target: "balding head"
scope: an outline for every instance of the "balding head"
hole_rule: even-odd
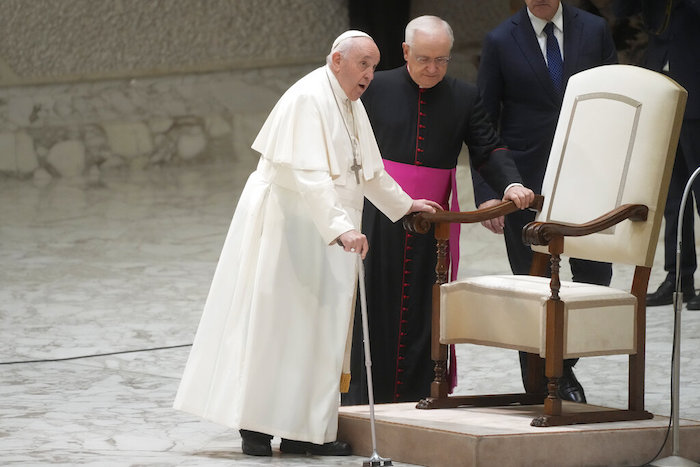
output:
[[[437,16],[425,15],[416,18],[409,22],[405,30],[405,41],[409,46],[414,44],[416,33],[430,37],[433,36],[445,36],[449,38],[450,48],[451,48],[454,42],[454,37],[452,29],[448,23]]]

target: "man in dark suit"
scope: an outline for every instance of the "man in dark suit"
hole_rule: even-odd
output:
[[[569,77],[578,72],[601,65],[617,63],[617,55],[610,31],[604,19],[555,0],[525,0],[526,6],[491,31],[484,40],[478,75],[478,85],[487,111],[500,131],[503,141],[509,148],[525,184],[536,192],[540,192],[561,106],[565,86]],[[504,234],[510,266],[514,274],[528,274],[532,261],[532,250],[521,241],[521,229],[534,219],[534,212],[522,211],[507,216],[482,223],[491,231]],[[611,264],[588,261],[571,258],[570,263],[574,281],[605,285],[609,285],[612,274]],[[572,369],[577,359],[565,360],[564,371],[559,387],[559,398],[585,403],[585,394]],[[472,171],[476,203],[479,208],[487,207],[496,203],[498,199],[478,174]],[[525,383],[527,354],[521,352],[520,359]]]
[[[678,219],[683,192],[692,172],[700,165],[700,0],[659,0],[655,1],[629,0],[618,0],[615,4],[618,16],[627,16],[640,11],[649,37],[649,42],[643,63],[644,67],[670,76],[689,92],[664,214],[665,221],[664,244],[666,278],[654,292],[647,295],[646,306],[670,305],[675,287]],[[696,296],[694,288],[694,273],[697,267],[694,232],[693,200],[690,196],[683,213],[683,228],[681,236],[681,265],[680,269],[681,289],[684,301],[688,301],[687,309],[700,310],[700,295]],[[693,193],[699,213],[700,181],[693,184]]]

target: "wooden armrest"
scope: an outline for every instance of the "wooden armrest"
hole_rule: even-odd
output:
[[[593,220],[583,224],[569,224],[549,222],[531,222],[524,227],[522,234],[523,243],[530,245],[548,245],[555,237],[579,236],[583,236],[602,231],[611,227],[626,219],[633,221],[647,221],[648,207],[640,204],[625,204]]]
[[[425,234],[429,231],[431,224],[438,223],[474,223],[499,217],[519,210],[512,201],[504,201],[499,204],[492,207],[478,210],[461,212],[441,211],[433,213],[420,212],[407,215],[403,219],[403,226],[408,232]],[[536,195],[529,208],[539,211],[542,207],[544,199],[543,195]]]

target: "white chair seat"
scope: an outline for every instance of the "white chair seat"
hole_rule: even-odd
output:
[[[546,302],[550,295],[550,279],[543,277],[531,276],[493,275],[472,278],[441,285],[440,290],[440,342],[444,344],[469,343],[515,349],[545,356],[546,336]],[[628,292],[598,285],[562,281],[559,295],[564,304],[564,358],[616,354],[632,354],[636,352],[635,322],[636,316],[636,298]]]

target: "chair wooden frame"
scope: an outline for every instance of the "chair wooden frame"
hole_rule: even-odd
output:
[[[447,249],[451,223],[474,223],[508,214],[517,210],[513,202],[509,201],[487,209],[465,212],[417,213],[404,218],[404,227],[414,233],[427,233],[433,223],[435,228],[437,262],[436,267],[436,281],[433,287],[432,311],[431,356],[435,364],[435,378],[431,385],[431,395],[417,404],[418,409],[454,408],[464,406],[502,406],[514,404],[529,405],[543,404],[543,414],[532,420],[531,425],[542,427],[575,424],[650,419],[654,416],[644,409],[645,346],[646,312],[645,300],[651,267],[636,266],[630,292],[637,298],[636,328],[637,338],[637,352],[629,356],[628,409],[609,409],[581,410],[580,405],[576,410],[567,412],[557,395],[558,381],[563,371],[564,305],[559,296],[560,285],[559,266],[565,238],[588,235],[605,230],[623,221],[642,222],[647,220],[648,206],[636,204],[623,205],[589,222],[577,225],[547,222],[532,222],[523,229],[523,241],[530,245],[548,245],[549,255],[535,251],[530,275],[545,276],[549,262],[551,273],[550,288],[551,294],[546,303],[546,320],[545,375],[548,379],[547,394],[542,393],[537,382],[537,371],[541,375],[542,361],[537,355],[528,354],[528,372],[525,393],[459,396],[449,396],[446,377],[447,363],[447,345],[440,343],[440,285],[447,283],[448,263]],[[543,197],[538,194],[530,209],[542,210]]]

